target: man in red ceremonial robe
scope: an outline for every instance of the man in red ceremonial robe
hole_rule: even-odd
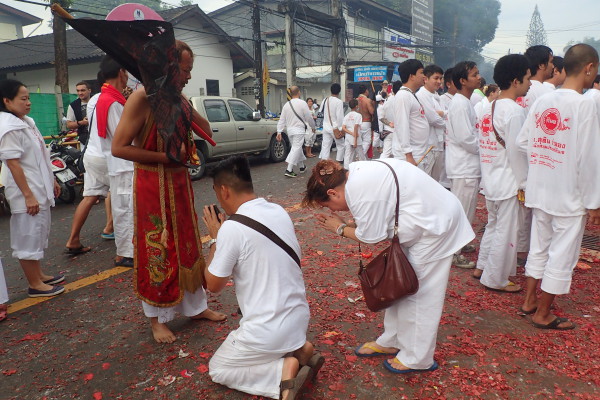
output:
[[[154,339],[161,343],[171,343],[177,339],[165,323],[173,319],[177,311],[194,319],[224,320],[226,315],[208,309],[206,294],[202,286],[205,264],[201,251],[201,243],[194,203],[193,191],[187,169],[181,165],[173,162],[167,156],[165,139],[156,131],[155,116],[152,112],[144,88],[133,93],[128,99],[112,145],[113,156],[135,161],[134,184],[134,283],[136,295],[141,299],[145,315],[150,318]],[[193,65],[193,51],[184,43],[177,40],[176,45],[179,60],[180,92],[190,78]],[[191,136],[181,149],[181,161],[187,164],[192,163],[196,155]],[[211,132],[209,123],[192,109],[193,120],[206,132]]]

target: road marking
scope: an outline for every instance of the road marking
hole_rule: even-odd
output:
[[[116,267],[111,269],[103,271],[99,273],[64,285],[65,290],[64,294],[98,282],[130,270],[132,268],[120,267]],[[28,298],[8,305],[8,313],[14,313],[35,305],[57,297],[56,295],[51,297]],[[301,204],[299,203],[285,208],[286,212],[292,212],[301,208]],[[208,235],[200,237],[203,244],[207,242],[212,238]]]
[[[132,268],[120,267],[114,267],[114,268],[100,272],[100,273],[72,282],[64,285],[65,289],[64,294],[98,282],[130,270]],[[14,313],[21,310],[46,301],[57,297],[55,296],[51,297],[45,297],[29,298],[13,303],[8,306],[8,313]]]

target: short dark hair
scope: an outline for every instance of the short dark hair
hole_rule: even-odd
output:
[[[600,84],[600,74],[596,75],[596,76],[594,80],[594,83],[598,84],[599,82]]]
[[[482,89],[486,86],[486,81],[484,77],[480,77],[480,84],[479,88]]]
[[[402,83],[406,83],[411,75],[416,75],[418,70],[424,68],[422,62],[418,60],[414,59],[410,59],[403,62],[399,65],[399,72]]]
[[[306,102],[310,101],[308,100],[313,101],[314,104],[314,100],[310,97],[309,96],[306,100]]]
[[[444,83],[447,84],[448,82],[452,82],[452,74],[453,68],[448,68],[444,73]]]
[[[341,91],[341,85],[338,83],[333,83],[330,88],[330,92],[335,95],[338,95]]]
[[[253,186],[248,159],[244,156],[233,156],[219,162],[212,170],[209,175],[213,178],[213,184],[220,186],[222,185],[230,187],[235,193],[253,193]]]
[[[1,81],[0,82],[0,111],[6,112],[10,112],[6,107],[4,103],[4,99],[12,100],[16,98],[21,87],[27,87],[21,82],[16,80],[10,79],[6,79]]]
[[[499,87],[498,85],[494,84],[490,84],[485,86],[483,92],[486,97],[495,92],[498,91]]]
[[[529,69],[529,62],[526,56],[519,54],[511,54],[503,56],[499,59],[494,68],[493,78],[494,80],[501,90],[505,90],[509,88],[513,80],[517,79],[521,84]]]
[[[104,78],[105,81],[111,79],[117,78],[119,73],[122,68],[120,64],[110,56],[106,55],[102,60],[100,64],[100,73]]]
[[[556,69],[557,69],[559,73],[563,73],[562,72],[564,68],[564,58],[559,56],[554,56],[553,60],[553,64]]]
[[[461,61],[453,67],[452,80],[457,90],[462,90],[462,85],[460,81],[462,79],[468,80],[468,75],[471,70],[476,67],[476,63],[472,61]]]
[[[91,90],[91,86],[88,82],[84,81],[81,81],[79,82],[75,85],[76,87],[81,85],[85,85],[88,90]]]
[[[436,65],[432,64],[427,66],[425,66],[423,71],[424,75],[428,78],[432,76],[433,74],[438,73],[441,75],[445,74],[444,73],[443,69]]]
[[[564,59],[564,68],[567,76],[573,76],[579,74],[588,63],[599,63],[599,56],[596,50],[591,46],[583,43],[579,43],[570,47],[565,54]]]
[[[529,47],[524,54],[527,58],[529,62],[529,68],[532,76],[538,72],[540,65],[546,65],[550,62],[550,57],[553,53],[551,49],[547,46],[543,45],[537,45]]]
[[[394,82],[393,82],[392,86],[392,90],[394,94],[395,94],[399,91],[402,86],[402,82],[399,80]]]
[[[366,90],[367,92],[367,86],[362,84],[360,85],[359,85],[358,89],[358,93],[361,94],[365,93]]]
[[[354,98],[349,101],[349,108],[352,109],[353,109],[358,106],[358,100]]]

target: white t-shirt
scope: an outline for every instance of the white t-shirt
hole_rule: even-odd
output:
[[[327,132],[333,132],[333,128],[339,128],[341,131],[344,117],[343,102],[338,97],[330,96],[325,100],[321,103],[320,112],[322,112],[324,117],[323,120],[323,130]]]
[[[394,127],[392,146],[392,152],[395,158],[398,157],[403,159],[407,153],[412,153],[413,158],[417,160],[425,154],[428,148],[429,140],[429,124],[425,116],[425,111],[411,90],[403,86],[396,94],[393,99],[392,108]]]
[[[386,99],[386,100],[383,105],[384,106],[379,106],[378,110],[377,108],[380,128],[380,132],[387,131],[392,132],[393,130],[394,129],[390,126],[385,124],[381,121],[381,119],[385,119],[389,121],[387,122],[392,122],[390,113],[391,114],[392,114],[391,110],[391,106],[392,102],[388,101],[388,99]]]
[[[552,90],[552,91],[556,89],[556,87],[553,83],[546,81],[545,82],[544,80],[543,85],[546,87]]]
[[[459,178],[478,178],[481,176],[480,169],[478,135],[478,130],[476,118],[474,110],[470,100],[460,93],[455,93],[448,112],[447,136],[446,159],[446,170],[448,178],[452,179]]]
[[[304,100],[297,98],[293,98],[284,105],[277,126],[277,132],[281,132],[286,131],[288,136],[298,134],[305,134],[307,129],[315,129],[315,122],[310,112],[307,104]],[[298,117],[294,112],[296,112]]]
[[[359,125],[358,136],[357,134],[356,142],[357,146],[362,144],[362,140],[360,132],[360,126],[362,123],[362,118],[361,114],[355,111],[352,111],[346,115],[343,120],[343,125],[346,129],[350,131],[354,131],[355,125]],[[346,143],[353,145],[355,138],[353,135],[346,133],[345,136]]]
[[[437,111],[443,111],[441,106],[438,101],[436,93],[429,92],[425,87],[421,87],[417,93],[417,96],[424,110],[429,126],[429,145],[435,146],[433,150],[436,151],[443,151],[444,132],[446,124],[445,118],[439,115]]]
[[[249,347],[265,352],[284,352],[296,350],[304,344],[310,315],[305,293],[305,287],[301,269],[290,256],[268,238],[253,229],[234,221],[224,221],[218,233],[215,256],[208,268],[210,273],[218,277],[226,277],[233,276],[237,300],[243,315],[239,327],[234,333],[237,340]],[[293,223],[285,210],[279,205],[268,202],[261,197],[244,203],[238,209],[236,213],[250,217],[268,227],[300,256],[301,250],[295,234]]]
[[[77,121],[74,110],[73,109],[71,103],[68,107],[67,111],[67,115],[66,117],[67,121],[75,122]],[[87,104],[89,104],[82,101],[81,104],[82,108],[82,112],[85,109],[87,113]],[[87,115],[86,113],[84,116]]]
[[[445,111],[449,110],[449,106],[453,98],[453,95],[447,92],[440,96],[440,103],[444,110]]]
[[[545,94],[553,92],[555,90],[539,81],[531,79],[531,85],[528,91],[526,97],[522,98],[522,102],[517,101],[526,110],[526,114],[529,112],[536,100]]]
[[[584,215],[587,209],[600,209],[600,187],[597,183],[600,175],[600,124],[594,101],[571,89],[558,89],[551,93],[544,95],[535,102],[516,141],[522,153],[526,152],[529,165],[526,188],[526,206],[540,209],[549,214],[556,216],[575,216]]]
[[[89,137],[85,152],[87,155],[96,157],[101,158],[106,158],[102,150],[100,138],[98,135],[97,122],[97,117],[95,113],[95,107],[97,103],[100,93],[98,93],[92,96],[87,105],[87,111],[88,119],[90,123],[89,128]]]
[[[133,162],[131,161],[116,157],[112,155],[111,147],[115,132],[120,120],[124,106],[117,102],[113,102],[109,108],[108,113],[106,133],[106,138],[99,138],[102,150],[107,162],[108,171],[110,176],[115,176],[124,172],[130,172],[134,170]],[[95,119],[99,116],[95,115]]]
[[[479,148],[482,180],[485,184],[485,191],[486,199],[494,201],[504,200],[515,196],[519,188],[519,181],[516,176],[526,177],[527,165],[523,162],[516,144],[516,138],[524,124],[525,118],[521,106],[511,99],[495,100],[494,118],[492,128],[491,115],[492,104],[488,102],[482,109],[482,118],[479,125],[480,132],[479,141]],[[493,128],[494,126],[500,138],[504,140],[506,148],[497,141]]]
[[[477,121],[481,120],[483,116],[483,109],[490,104],[490,102],[487,97],[484,97],[481,101],[474,106],[474,110],[476,117]]]
[[[37,128],[33,119],[26,116],[21,119],[8,112],[0,112],[0,159],[4,164],[1,169],[1,175],[0,180],[5,187],[5,195],[10,205],[12,213],[25,213],[27,209],[24,196],[14,180],[11,172],[6,164],[6,160],[18,159],[29,187],[39,204],[40,208],[44,210],[54,206],[54,195],[53,191],[54,179],[50,163],[50,154],[44,143],[42,135]]]
[[[594,88],[590,88],[592,89],[587,90],[584,94],[585,97],[590,98],[595,102],[597,112],[600,119],[600,90]]]
[[[474,233],[459,201],[455,196],[424,172],[406,161],[391,159],[382,160],[393,167],[397,175],[400,186],[398,233],[400,242],[403,246],[410,261],[419,264],[436,261],[451,255],[468,243],[475,237]],[[357,227],[355,232],[358,239],[366,243],[377,243],[393,236],[395,209],[397,197],[395,180],[388,167],[377,161],[358,161],[350,164],[348,179],[345,186],[345,197],[350,211],[355,220]]]
[[[480,89],[475,89],[477,90],[474,90],[470,98],[470,101],[473,107],[477,104],[483,99],[486,97]]]

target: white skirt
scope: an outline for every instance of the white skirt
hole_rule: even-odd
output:
[[[18,213],[12,214],[10,222],[10,227],[11,247],[13,251],[12,256],[17,259],[24,260],[41,260],[44,256],[44,251],[48,246],[48,239],[50,231],[51,221],[51,212],[49,208],[47,209],[40,209],[39,213],[34,216],[24,213]]]

